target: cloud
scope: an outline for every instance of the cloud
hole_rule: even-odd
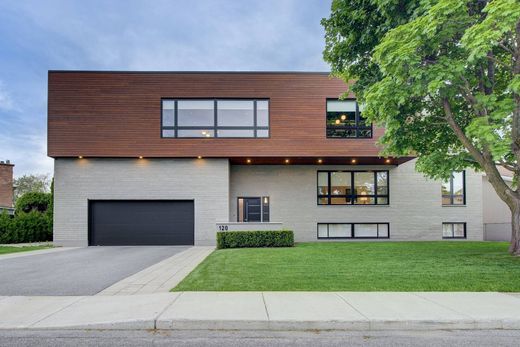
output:
[[[16,108],[13,100],[11,96],[8,92],[3,82],[0,79],[0,110],[6,110],[4,111],[12,110],[16,110]]]

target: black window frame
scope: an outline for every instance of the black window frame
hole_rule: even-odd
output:
[[[370,123],[370,126],[363,126],[359,125],[361,117],[361,113],[359,110],[359,105],[356,99],[354,98],[340,99],[328,98],[326,99],[325,116],[325,122],[326,127],[325,132],[326,138],[331,139],[370,139],[374,137],[373,124],[374,123]],[[338,126],[328,125],[327,121],[328,105],[329,101],[355,101],[355,126]],[[345,130],[354,130],[356,135],[357,136],[343,137],[337,137],[329,136],[329,130],[338,130],[336,129]],[[361,130],[370,130],[370,136],[359,136]]]
[[[271,137],[271,132],[270,128],[271,124],[271,102],[269,98],[177,98],[163,97],[161,100],[161,123],[160,136],[164,139],[213,139],[217,138],[224,139],[267,139]],[[178,126],[178,101],[186,101],[184,100],[191,101],[202,100],[213,101],[214,104],[213,109],[214,113],[213,124],[206,126]],[[234,101],[232,100],[243,101],[253,101],[253,116],[254,122],[252,126],[218,126],[218,101]],[[268,101],[268,126],[257,126],[257,101]],[[165,101],[174,101],[174,126],[165,126],[163,113],[164,109],[163,105]],[[197,136],[191,137],[178,137],[178,130],[212,130],[214,135],[210,137]],[[240,136],[230,137],[232,136],[218,137],[218,130],[253,130],[253,136],[248,137]],[[258,130],[268,130],[268,136],[258,137]],[[174,136],[164,136],[164,130],[174,130]]]
[[[462,175],[462,182],[463,192],[462,196],[463,200],[462,204],[458,204],[454,203],[456,197],[461,195],[458,195],[454,194],[454,184],[453,182],[454,178],[453,173],[451,176],[449,180],[450,192],[449,194],[445,194],[444,195],[443,190],[441,185],[441,200],[442,206],[465,206],[466,204],[466,172],[465,170],[461,171]],[[444,203],[444,199],[445,197],[450,199],[450,203],[446,204]]]
[[[325,222],[318,222],[317,225],[316,233],[318,241],[319,240],[342,239],[390,239],[390,223],[386,222],[371,222],[373,223],[365,222],[359,223],[351,222],[353,223],[345,222],[333,222],[329,223]],[[350,237],[319,237],[319,229],[320,225],[327,225],[327,235],[329,235],[329,225],[341,225],[344,224],[349,224],[351,229],[350,233]],[[378,236],[374,237],[367,236],[357,237],[355,235],[355,225],[372,225],[374,224],[378,225],[378,231],[377,229]],[[387,225],[388,236],[379,236],[379,225]]]
[[[442,228],[443,227],[441,231],[442,235],[442,239],[467,239],[467,223],[465,222],[443,222],[442,224]],[[454,236],[454,230],[453,225],[457,224],[463,224],[464,236]],[[452,236],[444,236],[444,225],[452,225]]]
[[[318,170],[317,173],[316,187],[317,199],[317,205],[322,206],[385,206],[390,205],[390,179],[389,170]],[[331,194],[331,173],[335,172],[342,172],[351,173],[351,194],[341,195],[335,195]],[[355,173],[367,173],[374,172],[374,190],[375,194],[369,195],[360,195],[354,194],[354,187]],[[378,186],[377,183],[377,174],[382,172],[386,173],[387,177],[387,194],[378,194],[377,191]],[[319,188],[319,173],[328,173],[327,179],[328,181],[328,189],[327,187],[328,194],[319,194],[318,190]],[[374,198],[374,204],[355,204],[354,202],[357,197]],[[345,204],[331,204],[331,198],[345,198]],[[378,203],[378,198],[386,198],[386,203]],[[320,203],[320,199],[327,198],[327,204]],[[347,198],[350,198],[350,203],[347,203]]]
[[[253,222],[241,222],[239,221],[240,215],[240,209],[239,200],[242,199],[256,199],[260,198],[260,204],[261,212],[260,210],[261,221],[258,223],[269,223],[270,221],[270,203],[271,201],[270,196],[238,196],[236,202],[237,200],[237,215],[236,219],[238,223],[255,223]],[[266,197],[267,199],[267,204],[263,202]],[[266,215],[267,217],[267,221],[265,220]]]

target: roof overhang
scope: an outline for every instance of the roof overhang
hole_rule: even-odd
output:
[[[284,165],[288,164],[297,165],[379,165],[399,165],[416,158],[414,157],[337,157],[252,157],[233,157],[229,158],[231,165]]]

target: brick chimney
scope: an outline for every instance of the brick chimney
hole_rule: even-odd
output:
[[[4,161],[0,161],[0,207],[12,208],[13,206],[14,195],[13,186],[13,170],[14,164],[11,164],[9,160]]]

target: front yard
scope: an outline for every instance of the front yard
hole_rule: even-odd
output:
[[[301,243],[292,248],[267,248],[227,249],[215,251],[176,287],[172,291],[491,291],[520,292],[520,258],[511,257],[507,252],[508,243],[502,242],[361,242],[339,243]]]
[[[43,246],[25,246],[21,247],[11,246],[0,246],[0,255],[4,254],[20,252],[31,251],[49,248],[52,246],[41,245]]]

